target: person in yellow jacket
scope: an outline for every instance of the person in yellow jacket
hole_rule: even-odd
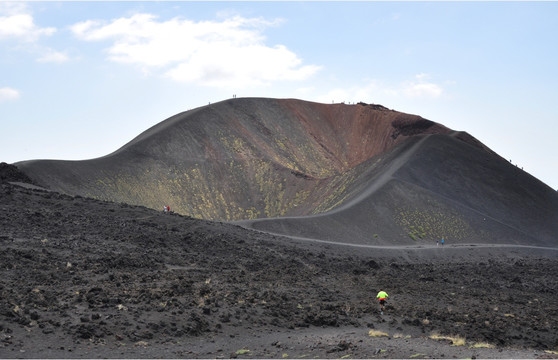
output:
[[[386,292],[381,289],[377,295],[377,299],[379,302],[381,312],[382,315],[384,310],[385,310],[385,306],[388,298],[389,296]]]

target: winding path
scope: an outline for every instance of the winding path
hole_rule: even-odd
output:
[[[431,135],[425,135],[418,141],[400,155],[392,162],[389,165],[386,170],[379,175],[361,192],[356,196],[331,210],[323,213],[311,215],[299,216],[290,216],[271,218],[265,218],[250,220],[244,220],[231,222],[234,224],[251,229],[253,224],[257,222],[265,222],[279,220],[298,219],[296,220],[316,218],[327,216],[347,210],[366,199],[383,187],[386,183],[392,179],[395,172],[401,168],[420,147]]]
[[[346,246],[359,248],[380,249],[405,250],[424,250],[438,248],[440,249],[449,248],[520,248],[544,250],[558,251],[558,247],[550,247],[530,245],[512,244],[488,244],[472,243],[448,244],[436,246],[437,245],[378,245],[358,244],[325,240],[296,236],[282,234],[265,231],[250,229],[257,232],[277,236],[284,237],[295,240],[340,246]]]

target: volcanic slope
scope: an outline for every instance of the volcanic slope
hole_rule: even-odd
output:
[[[470,136],[464,133],[455,132],[449,135],[435,135],[417,136],[407,140],[389,151],[375,162],[369,161],[360,165],[360,176],[353,186],[353,193],[349,195],[344,203],[327,213],[302,217],[287,217],[275,219],[262,219],[241,222],[243,226],[255,229],[304,239],[353,244],[359,246],[417,246],[434,243],[442,238],[454,244],[502,244],[557,247],[558,241],[558,198],[555,191],[530,175],[470,140]]]
[[[468,134],[457,132],[421,117],[390,110],[378,105],[322,104],[290,99],[245,98],[229,100],[185,112],[168,119],[146,131],[114,153],[101,158],[83,161],[38,160],[18,163],[18,167],[39,185],[64,193],[145,206],[157,209],[168,203],[177,213],[210,220],[237,221],[245,227],[297,237],[361,245],[418,245],[432,242],[443,237],[451,243],[497,243],[556,246],[558,229],[558,196],[554,190],[507,162]]]
[[[409,137],[419,133],[449,133],[449,129],[420,117],[389,110],[379,105],[322,104],[290,99],[245,98],[229,100],[202,107],[176,115],[149,129],[115,152],[102,158],[83,161],[66,161],[44,160],[23,162],[16,164],[37,183],[49,189],[64,193],[145,206],[158,210],[167,204],[178,213],[204,219],[226,221],[285,216],[297,216],[325,212],[342,202],[357,175],[354,170],[356,166],[385,151]]]

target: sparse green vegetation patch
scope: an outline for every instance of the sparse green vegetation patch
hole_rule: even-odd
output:
[[[397,224],[404,228],[409,237],[415,241],[422,239],[436,239],[447,238],[460,240],[467,238],[472,232],[470,225],[458,215],[453,213],[440,210],[409,208],[398,208],[395,217]]]

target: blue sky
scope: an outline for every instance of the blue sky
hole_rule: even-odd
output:
[[[103,156],[117,149],[151,126],[179,112],[233,97],[262,97],[295,98],[326,103],[363,101],[414,114],[472,134],[499,154],[554,188],[558,190],[558,165],[556,143],[558,112],[558,45],[558,2],[177,2],[8,2],[0,1],[0,161],[11,162],[41,158],[76,160]]]

